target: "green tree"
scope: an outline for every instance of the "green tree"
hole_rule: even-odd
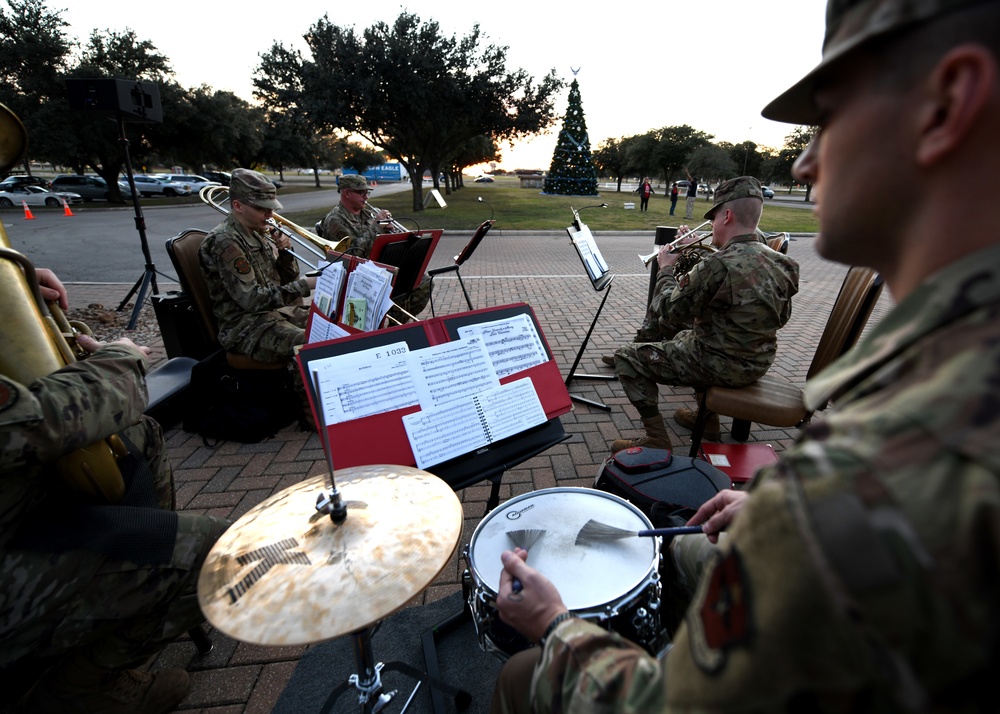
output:
[[[592,196],[598,195],[596,171],[594,166],[578,82],[575,78],[570,86],[567,110],[552,158],[549,172],[544,182],[543,192],[548,194]]]
[[[792,174],[792,168],[796,159],[806,148],[816,135],[817,127],[797,126],[786,136],[783,148],[779,151],[776,159],[773,163],[773,175],[775,181],[787,182],[789,194],[796,181]],[[806,184],[806,194],[805,199],[808,203],[811,199],[811,184]]]
[[[687,125],[664,127],[656,131],[659,140],[654,152],[654,162],[659,168],[665,180],[668,185],[673,182],[678,174],[683,177],[686,164],[696,149],[711,143],[713,136],[697,130]],[[697,174],[692,172],[692,176],[698,178]]]
[[[616,191],[621,192],[621,184],[628,168],[628,161],[625,150],[625,139],[608,138],[601,142],[593,156],[595,166],[601,175],[616,179],[617,186]]]
[[[463,38],[442,36],[438,23],[431,21],[421,24],[420,17],[403,11],[391,26],[380,21],[357,36],[353,29],[337,27],[325,16],[311,27],[305,37],[313,60],[304,62],[302,78],[308,110],[312,120],[325,129],[354,133],[402,163],[412,179],[414,212],[423,211],[422,176],[426,168],[436,178],[466,140],[484,134],[496,141],[510,141],[538,132],[552,123],[552,98],[562,85],[552,72],[538,84],[523,70],[510,71],[505,66],[507,47],[483,46],[478,24]]]
[[[55,154],[64,154],[72,145],[64,141],[65,123],[65,90],[62,78],[74,47],[64,30],[69,25],[61,18],[61,12],[49,12],[41,0],[8,0],[0,9],[0,73],[5,78],[0,88],[0,101],[15,113],[24,124],[30,139],[30,152],[33,157],[46,159]],[[25,169],[30,175],[30,162],[26,156]],[[58,111],[54,105],[57,101],[63,103]]]
[[[736,175],[739,170],[726,149],[714,144],[707,144],[694,150],[687,163],[688,169],[693,176],[697,176],[708,183],[717,183]],[[707,191],[704,199],[710,200]]]
[[[636,175],[639,179],[656,174],[657,165],[655,161],[655,157],[658,141],[654,132],[647,133],[630,137],[626,140],[625,150],[627,162],[626,171],[630,174]]]

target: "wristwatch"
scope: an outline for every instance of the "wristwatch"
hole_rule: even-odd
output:
[[[574,617],[572,613],[568,611],[566,611],[557,616],[550,622],[540,640],[540,644],[544,646],[548,638],[557,628],[562,623]]]

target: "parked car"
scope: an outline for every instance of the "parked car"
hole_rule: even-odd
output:
[[[98,176],[70,174],[62,174],[55,177],[50,188],[54,191],[68,191],[80,195],[84,201],[90,201],[96,199],[109,200],[110,192],[108,185],[104,179]],[[131,199],[131,192],[127,181],[118,181],[122,196],[127,200]]]
[[[714,193],[714,189],[706,184],[699,184],[698,189],[698,194],[706,194],[710,196]]]
[[[39,186],[29,185],[3,187],[0,191],[0,207],[10,207],[24,203],[30,206],[40,206],[57,207],[63,205],[63,199],[68,203],[80,203],[83,199],[78,193],[60,191],[53,192]]]
[[[686,180],[680,180],[676,182],[679,192],[679,196],[683,198],[686,194],[691,181]]]
[[[11,175],[0,182],[0,190],[6,190],[10,187],[14,187],[26,185],[33,185],[45,188],[50,188],[50,181],[37,176],[17,175]]]
[[[475,179],[474,182],[481,183],[490,183],[494,182],[493,177],[484,175]]]
[[[768,186],[762,186],[761,188],[764,198],[769,199],[774,198],[775,192]]]
[[[201,175],[211,181],[217,182],[225,186],[230,186],[231,176],[230,172],[220,171],[203,171]]]
[[[221,185],[220,182],[198,175],[174,174],[157,174],[156,178],[163,178],[174,182],[185,183],[189,185],[193,193],[199,193],[204,186],[215,185]]]
[[[154,176],[146,175],[134,175],[133,177],[135,186],[138,193],[142,196],[146,197],[159,195],[160,196],[170,197],[188,195],[192,193],[192,188],[188,183],[171,181]]]

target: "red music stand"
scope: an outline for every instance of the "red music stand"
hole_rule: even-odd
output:
[[[443,231],[437,229],[393,234],[384,234],[377,237],[369,255],[370,260],[398,267],[397,277],[392,293],[392,297],[411,293],[420,283]]]

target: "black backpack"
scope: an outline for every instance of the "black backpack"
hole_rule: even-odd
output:
[[[721,490],[732,488],[732,482],[724,472],[704,460],[674,455],[670,450],[635,447],[614,453],[606,459],[599,470],[594,487],[624,498],[637,507],[649,518],[655,527],[683,525],[700,506]]]
[[[304,407],[294,387],[292,376],[287,369],[234,369],[226,363],[225,354],[220,351],[210,356],[193,367],[190,386],[191,398],[183,426],[185,431],[198,433],[206,442],[210,439],[255,443],[273,435],[302,415]]]

